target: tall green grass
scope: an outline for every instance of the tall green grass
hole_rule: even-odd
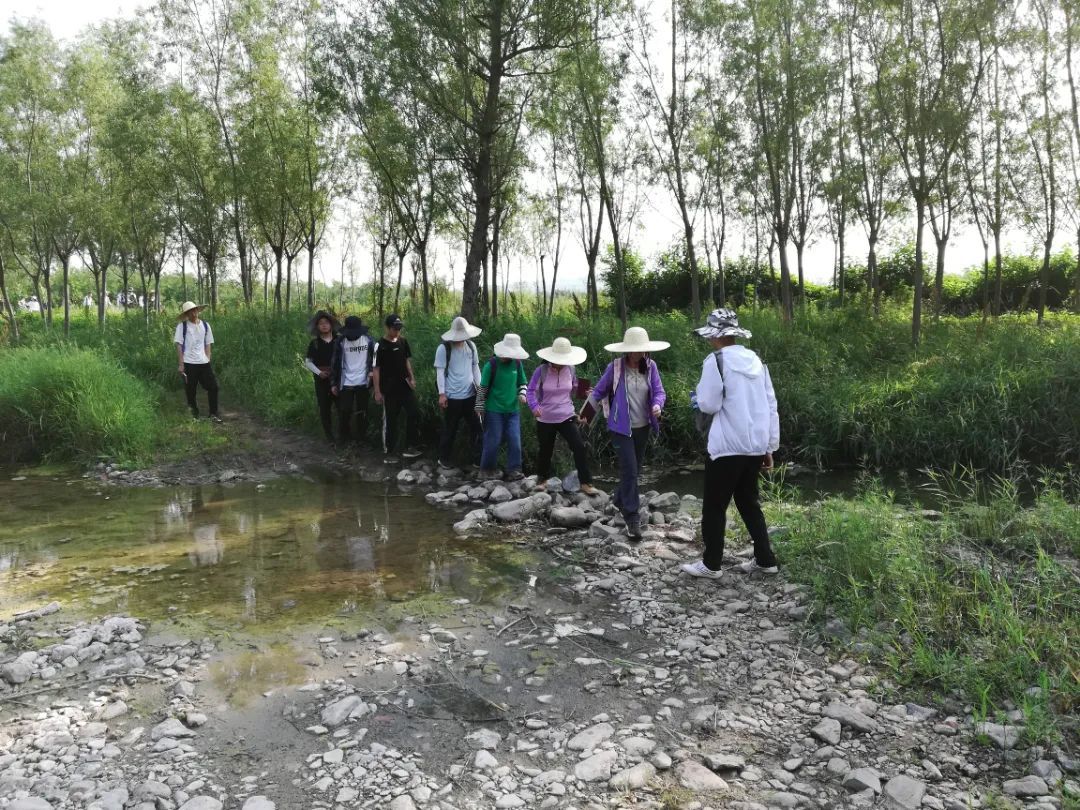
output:
[[[932,518],[897,507],[883,489],[873,485],[853,500],[830,498],[810,507],[780,507],[790,532],[778,540],[778,551],[790,575],[808,583],[821,605],[877,644],[897,681],[932,693],[956,696],[988,714],[1016,706],[1028,713],[1032,736],[1044,738],[1080,731],[1074,724],[1080,697],[1080,588],[1074,556],[1080,548],[1080,512],[1052,482],[1044,481],[1030,505],[1022,505],[1016,484],[1000,481],[974,495],[966,483],[945,493],[941,514]]]
[[[0,435],[11,456],[38,455],[57,460],[90,460],[103,454],[126,461],[142,461],[148,457],[155,442],[156,426],[154,398],[146,385],[118,364],[97,352],[63,347],[23,348],[0,353]]]
[[[783,451],[796,459],[817,464],[858,463],[895,467],[972,465],[1002,471],[1017,462],[1061,463],[1080,457],[1080,317],[1053,315],[1042,328],[1026,317],[1003,318],[982,328],[979,319],[945,319],[927,324],[920,349],[911,348],[906,314],[893,309],[874,319],[858,309],[810,311],[793,326],[782,325],[773,310],[741,313],[741,319],[755,334],[746,344],[760,353],[770,367],[780,407]],[[217,341],[213,360],[222,383],[223,407],[252,412],[275,424],[317,430],[310,376],[300,366],[308,338],[304,330],[308,314],[295,312],[278,316],[253,310],[208,315]],[[707,347],[689,331],[693,325],[681,313],[631,318],[657,338],[670,341],[673,348],[656,356],[669,397],[656,459],[666,461],[699,460],[702,446],[692,424],[688,393],[696,383]],[[113,317],[102,335],[92,322],[75,321],[71,341],[78,346],[102,350],[140,378],[160,385],[170,396],[181,397],[172,342],[173,320],[164,317],[146,328],[139,317]],[[590,351],[582,372],[595,380],[611,357],[602,347],[621,338],[619,323],[608,315],[592,320],[563,309],[549,320],[532,313],[511,313],[488,325],[477,342],[484,358],[506,331],[518,332],[531,353],[563,334]],[[412,345],[425,440],[433,442],[440,424],[431,359],[451,316],[405,312],[405,335]],[[24,321],[25,340],[34,345],[57,345],[58,336],[45,334],[37,321]],[[525,449],[535,447],[532,419],[523,419]],[[597,429],[592,444],[602,453],[607,446],[605,431]]]

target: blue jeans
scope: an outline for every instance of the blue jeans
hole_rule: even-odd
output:
[[[499,450],[505,438],[507,446],[507,472],[513,473],[522,470],[522,453],[520,429],[520,416],[519,412],[503,413],[488,411],[484,415],[484,432],[481,470],[487,472],[494,471],[497,466]]]
[[[610,436],[617,454],[620,478],[618,487],[613,497],[613,502],[627,519],[637,518],[640,507],[638,481],[651,431],[649,426],[632,429],[632,436],[625,436],[612,432]]]

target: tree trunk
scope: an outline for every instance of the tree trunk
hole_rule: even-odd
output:
[[[806,301],[804,271],[804,256],[805,240],[802,238],[796,243],[797,263],[798,293],[801,313],[805,314]]]
[[[1077,228],[1077,243],[1078,247],[1076,265],[1074,272],[1074,284],[1073,307],[1074,313],[1080,315],[1080,227]]]
[[[490,257],[491,283],[490,294],[490,313],[493,320],[498,317],[499,310],[498,299],[499,294],[498,277],[498,271],[500,251],[501,230],[503,215],[501,210],[496,212],[492,234]]]
[[[1053,236],[1051,232],[1044,241],[1044,246],[1042,266],[1040,272],[1040,277],[1038,301],[1038,311],[1037,322],[1040,326],[1044,320],[1045,313],[1051,261],[1051,255]]]
[[[307,293],[307,307],[309,311],[313,311],[315,306],[314,277],[314,247],[310,240],[307,244],[307,255],[308,259],[307,266],[308,270]]]
[[[598,284],[596,274],[596,269],[603,226],[605,207],[601,199],[596,227],[587,255],[588,271],[588,309],[593,316],[597,315],[599,311]]]
[[[840,208],[838,228],[838,287],[839,303],[842,308],[845,304],[846,288],[846,262],[845,243],[846,221],[846,202],[844,193],[841,192]]]
[[[943,230],[942,237],[935,237],[936,249],[935,282],[934,291],[934,310],[935,318],[940,317],[943,303],[943,285],[945,262],[945,255],[947,247],[948,237],[948,233]]]
[[[396,286],[395,291],[393,311],[398,313],[400,300],[400,294],[403,276],[404,262],[407,252],[403,252],[397,251],[398,259],[398,269]]]
[[[915,275],[913,282],[914,296],[912,314],[912,343],[917,347],[920,341],[921,331],[923,280],[923,234],[925,219],[925,202],[921,197],[915,200],[916,212],[916,224]]]
[[[875,317],[880,315],[881,282],[878,276],[876,246],[878,239],[878,235],[876,229],[871,229],[868,239],[869,243],[867,268],[868,280],[873,304],[872,304]]]
[[[285,312],[291,311],[292,272],[293,256],[291,253],[286,253],[286,270],[285,275],[286,283],[285,306]]]
[[[275,311],[280,314],[282,311],[282,292],[283,258],[283,250],[274,246],[272,249],[274,254],[275,260],[276,275],[275,276],[274,295]]]
[[[5,316],[11,326],[13,341],[19,341],[19,325],[17,320],[7,291],[6,282],[6,267],[3,253],[0,251],[0,300],[2,300]]]
[[[62,267],[63,320],[63,328],[64,336],[68,337],[70,333],[70,254],[59,256]]]
[[[997,227],[994,231],[995,257],[995,285],[993,311],[994,317],[999,316],[1002,310],[1003,289],[1003,259],[1001,249],[1001,228]]]
[[[624,257],[618,235],[617,222],[610,190],[607,186],[605,173],[601,170],[600,182],[602,199],[608,216],[609,225],[612,235],[612,247],[616,264],[617,290],[618,299],[617,304],[618,312],[624,333],[628,325],[628,318],[625,289],[625,270]]]
[[[779,252],[780,272],[780,298],[782,306],[782,317],[784,322],[790,325],[793,321],[793,302],[789,261],[787,254],[787,249],[788,238],[786,233],[777,233],[777,247]]]
[[[385,314],[386,265],[386,255],[389,244],[388,242],[383,242],[378,245],[380,250],[379,263],[378,302],[378,314],[381,322]]]

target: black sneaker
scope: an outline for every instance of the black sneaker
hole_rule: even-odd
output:
[[[451,464],[445,462],[441,460],[437,463],[440,470],[449,471],[456,471],[457,468]]]
[[[635,517],[626,519],[626,531],[628,539],[635,542],[642,540],[642,536],[639,518]]]
[[[219,415],[215,414],[210,416],[211,421],[217,424],[223,424],[223,419]]]
[[[525,476],[523,472],[519,470],[507,473],[505,480],[510,481],[510,482],[523,480]]]

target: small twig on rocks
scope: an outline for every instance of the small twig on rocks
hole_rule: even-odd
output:
[[[505,625],[496,632],[495,637],[499,637],[503,632],[530,617],[527,613],[509,624]]]
[[[457,687],[468,692],[478,699],[495,709],[503,713],[505,719],[505,713],[509,710],[504,706],[496,703],[485,697],[461,682],[449,667],[446,667],[446,671]]]
[[[162,681],[167,680],[155,675],[136,673],[127,673],[93,678],[75,683],[65,683],[34,690],[20,692],[9,695],[0,695],[0,702],[17,702],[23,698],[41,694],[79,688],[95,683],[110,681],[122,678],[135,678],[154,681]]]

